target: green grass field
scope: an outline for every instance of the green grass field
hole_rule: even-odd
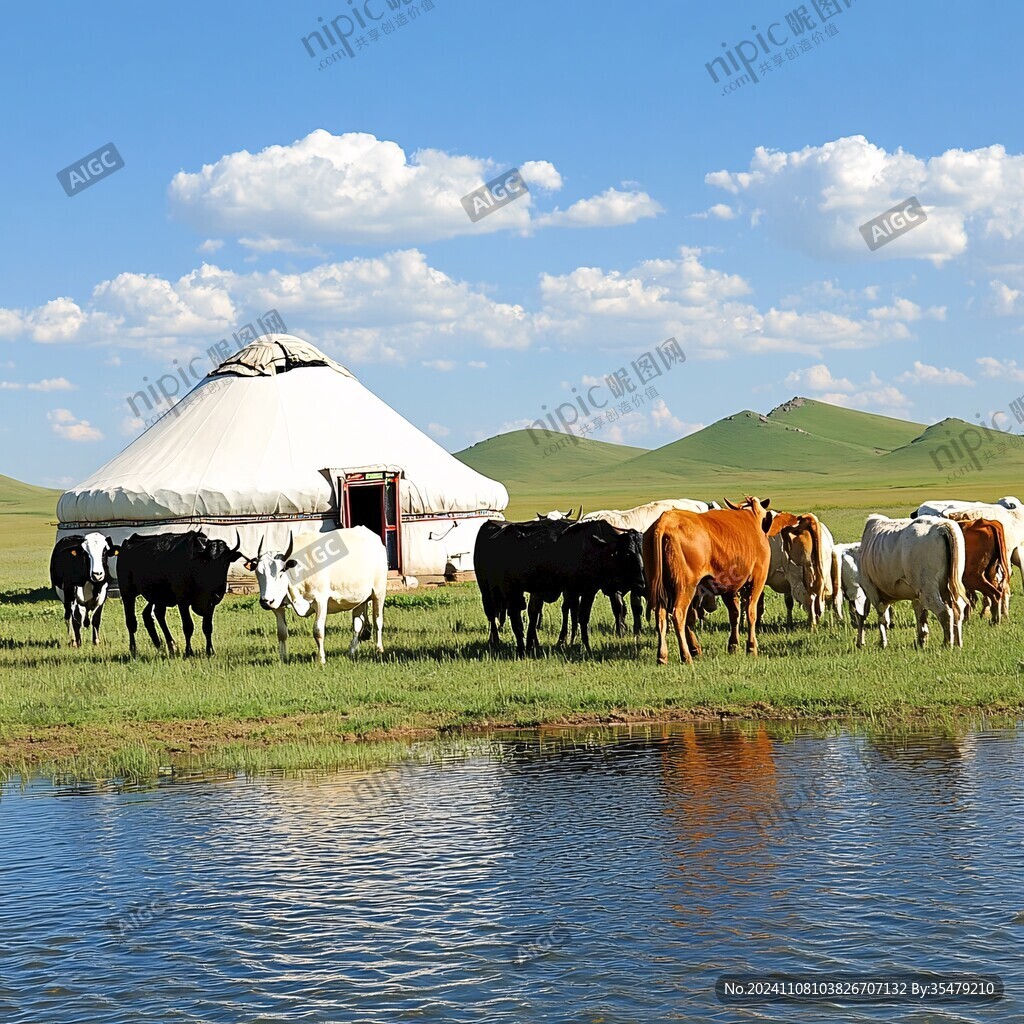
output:
[[[383,660],[366,644],[354,662],[346,656],[350,618],[329,617],[326,667],[314,663],[310,621],[292,617],[291,663],[278,662],[274,618],[251,597],[228,596],[216,615],[216,658],[184,661],[156,653],[140,629],[140,659],[129,661],[121,602],[107,604],[101,647],[67,648],[62,612],[48,585],[48,559],[54,537],[54,492],[0,478],[0,520],[5,552],[0,573],[0,769],[15,771],[36,767],[78,775],[149,776],[166,769],[319,767],[394,758],[400,740],[475,728],[734,716],[779,719],[859,718],[876,722],[1019,715],[1024,705],[1020,583],[1009,621],[996,628],[973,618],[966,628],[964,651],[942,650],[937,623],[927,650],[915,650],[909,607],[899,605],[889,651],[881,652],[873,633],[866,651],[856,652],[852,627],[830,620],[813,636],[802,622],[787,632],[781,598],[769,593],[759,658],[725,654],[726,616],[721,610],[705,629],[705,656],[691,668],[655,666],[654,633],[646,632],[640,644],[613,636],[607,600],[597,601],[593,657],[552,649],[560,613],[550,605],[545,615],[546,656],[525,661],[491,657],[476,585],[466,584],[392,596],[386,609]],[[654,453],[590,440],[546,458],[525,431],[484,442],[463,454],[468,463],[507,482],[512,496],[507,518],[531,518],[535,511],[584,504],[589,508],[627,507],[655,497],[772,497],[774,508],[819,512],[839,540],[857,540],[869,511],[900,516],[928,497],[995,497],[1021,490],[1022,458],[1013,452],[955,488],[927,470],[930,447],[962,429],[952,420],[929,428],[808,402],[763,416],[743,412]],[[181,626],[173,612],[167,617],[176,636]]]
[[[1017,714],[1023,705],[1019,661],[1024,631],[1018,613],[997,629],[975,620],[966,627],[964,651],[915,650],[909,612],[902,608],[889,650],[881,653],[874,636],[864,652],[855,652],[852,628],[830,621],[813,636],[804,626],[785,631],[781,599],[769,595],[759,658],[725,654],[725,615],[720,612],[705,633],[705,656],[692,668],[655,666],[653,633],[646,633],[640,646],[613,636],[607,601],[598,599],[593,657],[552,650],[541,660],[492,659],[487,653],[485,625],[476,586],[464,584],[390,598],[386,610],[384,659],[365,644],[354,662],[347,657],[349,618],[335,615],[328,620],[328,665],[314,664],[311,623],[293,618],[289,665],[277,659],[274,617],[250,597],[228,597],[216,614],[216,658],[172,659],[156,653],[140,631],[140,659],[129,661],[121,603],[113,600],[106,609],[101,647],[67,648],[62,611],[46,585],[45,571],[53,533],[44,517],[4,517],[5,564],[0,583],[0,765],[10,772],[35,767],[82,776],[147,776],[166,769],[326,766],[395,755],[395,739],[434,736],[465,727],[630,721],[694,717],[817,718],[858,715],[874,721]],[[827,516],[841,538],[855,536],[865,511],[849,509]],[[553,641],[558,612],[549,605],[543,628],[548,645]],[[181,630],[173,613],[168,619],[176,636]]]

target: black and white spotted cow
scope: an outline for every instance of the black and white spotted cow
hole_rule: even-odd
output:
[[[109,557],[118,553],[112,541],[98,531],[84,536],[75,535],[58,540],[51,555],[50,566],[51,583],[64,606],[69,642],[74,647],[81,647],[81,627],[89,625],[91,619],[93,644],[98,644],[102,611],[111,579],[108,564]]]

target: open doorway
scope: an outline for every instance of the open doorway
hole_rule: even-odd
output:
[[[365,526],[381,538],[387,551],[389,569],[401,571],[400,509],[399,496],[399,473],[365,473],[348,475],[341,481],[344,498],[343,507],[344,523],[345,527]]]

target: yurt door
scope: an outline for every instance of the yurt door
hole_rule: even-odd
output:
[[[345,527],[365,526],[379,535],[387,550],[389,569],[401,571],[401,519],[399,495],[399,473],[367,473],[346,475],[340,482],[344,496],[343,507],[344,523]]]

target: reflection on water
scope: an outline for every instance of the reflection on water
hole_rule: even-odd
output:
[[[1024,731],[1006,730],[947,736],[924,732],[872,736],[729,724],[634,727],[604,732],[552,729],[496,736],[473,756],[445,756],[371,772],[161,780],[150,787],[58,785],[39,779],[0,790],[0,1013],[4,1022],[267,1021],[744,1021],[981,1021],[1021,1019],[1021,876]],[[725,971],[970,971],[1002,975],[1008,997],[989,1007],[723,1007],[714,1000],[714,980]]]

